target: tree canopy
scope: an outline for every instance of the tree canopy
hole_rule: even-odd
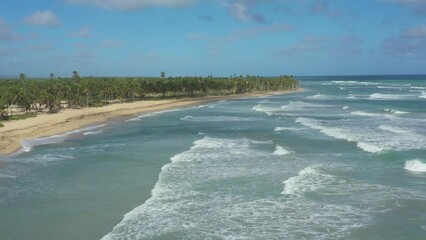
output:
[[[169,77],[165,78],[145,77],[121,77],[117,78],[111,77],[81,77],[77,71],[73,71],[71,78],[57,79],[52,73],[49,79],[34,79],[26,80],[24,85],[21,81],[12,80],[0,80],[0,118],[9,115],[8,109],[12,107],[19,108],[29,113],[35,113],[41,111],[53,112],[65,107],[72,108],[99,106],[115,102],[128,102],[149,99],[193,97],[236,94],[273,91],[290,90],[298,88],[299,84],[292,76],[269,77],[249,76],[213,77]],[[22,80],[22,74],[18,77]]]

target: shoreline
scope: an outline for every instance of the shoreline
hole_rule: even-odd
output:
[[[4,122],[4,127],[0,128],[0,155],[7,155],[15,153],[22,149],[21,141],[51,136],[82,128],[97,123],[102,123],[115,118],[129,116],[146,113],[192,106],[205,103],[231,99],[260,97],[271,95],[276,95],[300,91],[303,89],[295,89],[297,90],[273,92],[256,93],[220,96],[211,96],[194,98],[172,99],[140,101],[129,103],[114,104],[96,108],[66,109],[54,114],[41,114],[34,118]]]

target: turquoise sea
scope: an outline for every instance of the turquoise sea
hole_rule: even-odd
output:
[[[62,239],[242,239],[369,239],[426,240],[426,76],[348,76],[344,77],[298,77],[305,91],[281,95],[222,101],[199,106],[148,114],[121,119],[51,137],[25,141],[23,151],[17,155],[0,157],[0,239]]]

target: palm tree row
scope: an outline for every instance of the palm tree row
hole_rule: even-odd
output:
[[[67,79],[56,79],[52,73],[49,79],[43,79],[25,80],[25,74],[20,74],[19,80],[0,80],[0,119],[12,114],[10,108],[20,109],[28,113],[36,113],[42,111],[54,112],[64,108],[75,108],[95,106],[101,106],[112,102],[137,101],[147,99],[194,97],[213,95],[223,95],[270,91],[293,90],[299,87],[298,81],[291,76],[270,77],[246,76],[236,76],[215,78],[211,76],[205,77],[166,77],[163,73],[160,78],[147,77],[131,78],[97,78],[93,77],[83,78],[74,70],[72,77]]]

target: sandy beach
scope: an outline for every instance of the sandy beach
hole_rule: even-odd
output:
[[[92,124],[104,122],[113,118],[134,115],[139,113],[152,112],[189,106],[210,102],[229,99],[264,96],[262,95],[280,94],[286,92],[275,92],[271,93],[258,93],[239,95],[219,96],[215,96],[196,98],[176,99],[156,100],[141,101],[129,103],[115,104],[97,108],[67,109],[54,114],[41,114],[36,117],[23,120],[3,122],[4,127],[0,129],[0,154],[10,154],[15,152],[22,148],[21,141],[27,139],[33,139],[62,133],[87,126]]]

